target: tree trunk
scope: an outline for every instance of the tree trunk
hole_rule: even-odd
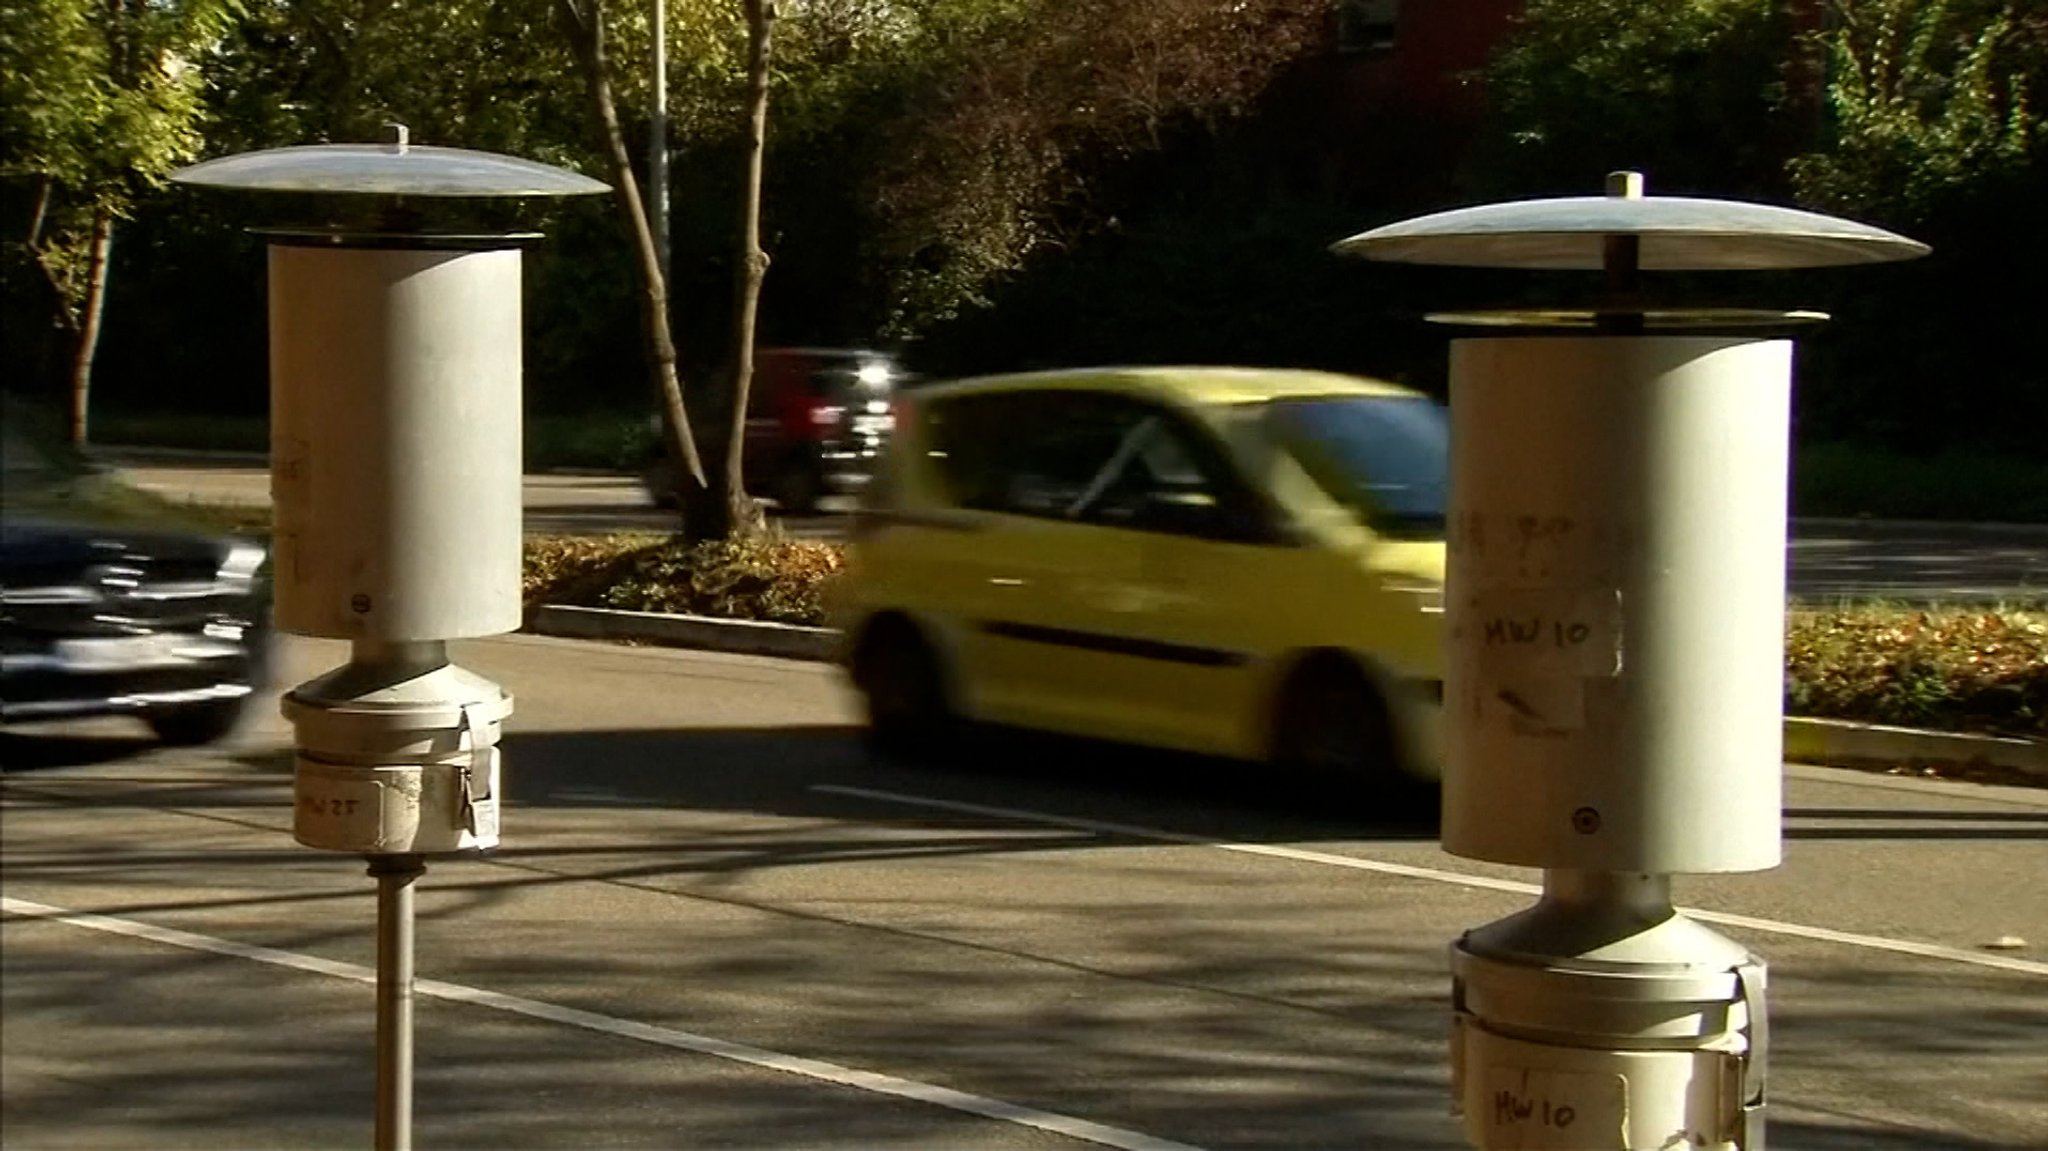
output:
[[[735,525],[751,525],[759,521],[758,506],[745,490],[743,460],[759,298],[769,259],[760,244],[760,217],[773,30],[778,14],[775,0],[744,0],[749,31],[748,88],[742,206],[742,232],[735,287],[732,400],[725,465],[726,494]]]
[[[75,447],[84,448],[88,443],[91,376],[101,330],[115,220],[111,210],[102,206],[95,210],[89,248],[86,289],[70,381],[70,440]]]
[[[690,499],[691,494],[709,487],[684,401],[670,321],[666,282],[661,269],[661,262],[618,117],[609,78],[605,45],[603,0],[558,0],[559,8],[585,77],[587,96],[605,141],[616,200],[634,241],[642,286],[642,319],[651,371],[661,410],[668,452],[677,469],[683,506],[690,509],[706,501]],[[728,524],[699,522],[702,514],[685,514],[684,532],[696,538],[719,538],[728,533]]]

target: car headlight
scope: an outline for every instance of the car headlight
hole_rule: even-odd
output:
[[[219,577],[223,579],[245,581],[253,579],[267,557],[267,550],[259,545],[239,543],[231,547],[227,556],[219,568]]]

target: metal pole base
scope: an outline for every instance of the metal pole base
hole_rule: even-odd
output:
[[[377,879],[376,1151],[411,1151],[413,1064],[414,956],[414,881],[426,872],[425,859],[416,855],[368,856],[368,874]]]

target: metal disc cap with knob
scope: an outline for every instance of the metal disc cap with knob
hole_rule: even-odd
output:
[[[1643,195],[1641,175],[1627,171],[1610,177],[1608,194],[1518,201],[1451,210],[1393,223],[1334,243],[1333,252],[1384,261],[1459,266],[1595,271],[1611,267],[1609,240],[1634,240],[1634,267],[1649,271],[1770,270],[1878,263],[1913,259],[1930,252],[1927,245],[1870,225],[1797,209],[1719,199]]]
[[[610,191],[609,185],[567,169],[500,154],[464,149],[410,144],[404,127],[394,125],[396,139],[387,144],[334,144],[294,146],[244,153],[207,161],[175,171],[170,178],[179,183],[246,190],[309,193],[344,193],[409,197],[467,198],[582,195]]]

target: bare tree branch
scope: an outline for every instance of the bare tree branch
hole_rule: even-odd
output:
[[[606,146],[616,200],[634,241],[642,287],[642,319],[669,449],[681,471],[703,489],[708,481],[685,406],[670,323],[667,290],[656,247],[618,116],[610,82],[604,37],[604,0],[558,0],[558,9],[584,74],[588,99]]]
[[[40,251],[43,228],[47,218],[48,210],[54,191],[54,178],[46,173],[40,177],[24,246],[32,252]]]
[[[735,288],[733,340],[733,392],[726,463],[726,482],[736,524],[751,521],[752,501],[744,490],[743,461],[747,410],[753,370],[755,332],[761,288],[770,261],[760,241],[760,217],[774,24],[778,16],[776,0],[744,0],[749,31],[748,85],[746,107],[745,169],[742,194],[742,227]]]
[[[95,209],[89,249],[86,292],[70,383],[70,438],[73,445],[83,447],[88,443],[91,377],[104,311],[107,278],[115,221],[112,210],[103,205]]]

